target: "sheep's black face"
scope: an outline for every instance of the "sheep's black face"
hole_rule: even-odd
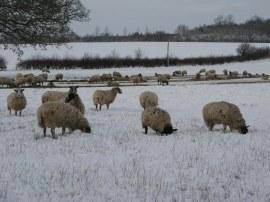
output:
[[[173,129],[171,125],[169,125],[165,127],[162,133],[166,135],[171,134],[178,129]]]
[[[242,134],[244,134],[248,133],[248,127],[250,126],[245,126],[240,128],[240,133]]]
[[[65,102],[68,103],[76,97],[78,95],[75,93],[69,93],[67,97],[65,98]]]
[[[119,94],[123,94],[122,93],[121,89],[117,87],[117,90]]]
[[[84,131],[86,133],[91,133],[91,128],[90,127],[86,127]]]

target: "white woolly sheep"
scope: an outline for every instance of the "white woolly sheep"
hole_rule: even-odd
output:
[[[269,75],[266,75],[264,72],[262,75],[262,80],[269,80]]]
[[[182,76],[186,76],[187,75],[187,71],[185,70],[182,71]]]
[[[140,104],[144,109],[150,106],[157,106],[158,104],[158,97],[156,93],[150,91],[146,91],[142,93],[141,93],[139,97]]]
[[[11,110],[13,109],[15,112],[16,117],[19,110],[19,114],[21,117],[22,110],[25,109],[26,105],[27,105],[27,101],[25,96],[23,92],[25,90],[23,89],[14,89],[14,93],[13,91],[7,98],[7,107],[11,116]]]
[[[245,69],[243,72],[243,76],[245,79],[248,75],[248,73]]]
[[[119,72],[114,71],[113,74],[114,77],[122,77],[121,73]]]
[[[225,131],[228,125],[231,131],[236,130],[241,134],[246,134],[248,131],[248,127],[250,126],[246,126],[245,121],[242,116],[239,109],[236,105],[226,102],[222,101],[220,102],[213,102],[206,104],[203,108],[203,118],[205,123],[209,130],[210,131],[214,130],[213,129],[214,125],[219,124],[223,124],[224,129]]]
[[[224,75],[228,75],[228,70],[226,69],[224,69],[223,72]]]
[[[138,75],[135,75],[131,76],[131,81],[132,81],[134,85],[139,85],[137,84],[141,81],[141,77]]]
[[[181,76],[182,75],[182,71],[178,70],[176,71],[174,71],[172,75],[175,76]]]
[[[21,73],[17,73],[15,79],[17,79],[24,76],[23,75],[22,73]]]
[[[199,73],[205,73],[207,71],[205,70],[207,69],[203,68],[201,69],[200,69]]]
[[[88,81],[88,83],[101,81],[101,79],[99,75],[94,75],[90,77]]]
[[[91,132],[91,128],[88,121],[87,120],[79,110],[69,104],[57,101],[51,101],[49,102],[44,103],[38,108],[37,112],[37,116],[38,122],[39,127],[43,128],[44,138],[46,135],[46,128],[51,128],[51,133],[54,139],[55,137],[56,139],[55,132],[55,128],[62,128],[62,136],[65,132],[65,128],[69,128],[70,133],[71,132],[78,129],[85,133],[89,133]]]
[[[42,72],[45,72],[50,73],[50,70],[48,68],[44,68],[43,67]]]
[[[210,80],[213,79],[213,80],[217,78],[217,77],[216,73],[212,72],[207,72],[206,77],[206,79]]]
[[[105,73],[101,75],[100,79],[103,81],[107,81],[112,80],[112,75],[110,74],[105,74]]]
[[[238,74],[238,71],[232,71],[234,72],[230,71],[229,70],[229,74],[231,78],[237,78]]]
[[[10,78],[6,77],[0,77],[0,86],[5,87],[3,86],[12,87],[14,86],[14,80]]]
[[[93,102],[96,107],[96,110],[98,110],[98,104],[99,106],[99,110],[101,110],[101,108],[105,103],[107,107],[107,109],[109,109],[109,105],[114,102],[114,101],[116,97],[117,93],[122,94],[122,92],[120,88],[119,87],[115,87],[110,90],[96,90],[93,95]]]
[[[158,85],[163,85],[164,84],[168,85],[169,83],[167,77],[164,75],[159,75],[157,79],[158,83]]]
[[[148,107],[142,112],[141,116],[142,126],[145,130],[145,134],[147,134],[148,130],[148,127],[152,128],[153,130],[162,135],[165,134],[165,135],[172,134],[174,130],[175,131],[178,129],[173,129],[170,116],[168,112],[158,107]]]
[[[62,80],[63,78],[63,74],[61,73],[59,73],[55,75],[55,78],[58,82],[58,80]]]
[[[115,81],[109,81],[107,82],[108,86],[119,86],[119,82]]]

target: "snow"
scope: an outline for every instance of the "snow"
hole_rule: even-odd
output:
[[[229,83],[216,83],[211,81],[199,82],[194,81],[176,82],[172,83],[168,86],[151,85],[147,86],[120,86],[124,94],[118,96],[108,111],[105,106],[100,112],[95,111],[91,97],[96,89],[110,89],[110,87],[85,87],[78,88],[78,92],[86,108],[85,116],[90,122],[92,129],[91,134],[86,134],[76,131],[71,134],[60,135],[61,129],[55,129],[59,139],[52,139],[48,129],[47,137],[43,138],[42,129],[37,126],[36,112],[41,103],[41,96],[45,91],[53,89],[39,88],[26,88],[25,93],[28,103],[21,116],[9,115],[6,105],[6,98],[14,90],[10,89],[1,89],[0,104],[0,201],[126,201],[270,201],[270,138],[269,134],[270,128],[269,119],[270,109],[269,104],[270,86],[269,82],[258,79],[253,83],[245,83],[242,78]],[[249,132],[245,135],[228,131],[224,132],[221,125],[216,125],[213,132],[208,131],[203,121],[202,114],[202,107],[209,102],[223,100],[238,105],[249,128]],[[143,110],[139,103],[139,94],[146,90],[153,91],[159,95],[159,107],[168,111],[171,117],[173,126],[179,130],[172,135],[166,136],[159,136],[150,128],[146,136],[141,125],[141,114]],[[216,69],[220,74],[224,68],[240,71],[244,70],[255,73],[269,73],[270,60],[210,66],[206,69]],[[205,66],[184,66],[182,67],[139,68],[125,68],[117,69],[123,74],[131,75],[140,72],[144,75],[152,75],[156,72],[161,73],[171,73],[177,69],[187,69],[189,74],[195,73]],[[83,78],[90,75],[115,71],[115,69],[105,69],[103,70],[61,70],[65,78]],[[12,77],[19,72],[37,74],[41,71],[19,71],[9,70],[0,74]],[[58,71],[54,70],[49,75],[51,79]],[[69,88],[57,88],[53,90],[65,91]]]
[[[67,46],[62,46],[58,47],[52,46],[48,46],[46,51],[29,47],[23,48],[24,54],[21,59],[23,60],[38,56],[55,57],[63,58],[69,56],[77,58],[81,58],[86,55],[95,57],[98,56],[102,58],[110,56],[114,54],[120,57],[135,57],[135,51],[139,49],[142,51],[142,57],[154,58],[167,56],[167,42],[91,42],[87,43],[83,42],[84,43],[68,43]],[[236,55],[236,50],[241,43],[231,43],[195,42],[169,42],[169,53],[170,57],[176,57],[181,58],[194,57],[219,56]],[[10,50],[6,50],[0,52],[0,54],[6,58],[8,63],[7,65],[9,70],[16,69],[16,65],[18,62],[17,55]],[[263,47],[270,45],[267,43],[252,43],[253,46],[258,47]]]

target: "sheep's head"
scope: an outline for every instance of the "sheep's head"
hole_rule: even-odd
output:
[[[113,90],[120,94],[122,94],[122,90],[118,87],[114,87],[116,88],[113,88]]]
[[[171,134],[175,131],[177,131],[177,129],[173,129],[172,125],[171,124],[167,124],[164,128],[163,132],[161,133],[166,135]]]
[[[15,94],[17,98],[21,98],[25,95],[23,93],[24,89],[14,89],[14,92],[17,94]]]
[[[244,127],[240,127],[238,131],[239,131],[240,134],[244,134],[248,133],[248,127],[250,126],[242,126]]]
[[[83,119],[80,119],[79,123],[79,127],[82,132],[87,133],[91,133],[91,127],[90,127],[89,123],[85,117],[81,118]]]

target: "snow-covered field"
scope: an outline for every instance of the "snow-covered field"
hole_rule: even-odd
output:
[[[115,58],[116,56],[123,57],[135,57],[135,51],[140,49],[142,53],[142,57],[155,58],[166,57],[167,53],[167,42],[107,42],[87,43],[70,43],[65,46],[56,47],[54,46],[48,46],[46,51],[35,49],[31,47],[23,48],[24,54],[21,59],[29,59],[36,56],[58,57],[60,58],[68,56],[79,58],[81,58],[85,55],[94,57],[98,56],[102,58],[114,55]],[[170,42],[169,49],[169,53],[170,57],[176,57],[180,58],[195,57],[217,56],[236,55],[236,49],[242,43],[219,43],[199,42]],[[9,70],[16,68],[16,64],[18,63],[16,54],[9,50],[4,51],[0,49],[0,54],[4,56],[7,60],[8,64],[7,65]],[[269,46],[269,44],[265,43],[253,43],[250,45],[257,47],[262,47]]]
[[[79,131],[61,136],[61,128],[56,130],[59,139],[52,139],[48,129],[47,138],[43,138],[42,129],[37,126],[36,112],[41,103],[41,96],[45,91],[53,89],[39,88],[26,88],[25,93],[28,103],[21,116],[9,115],[6,99],[13,89],[1,89],[0,104],[0,201],[12,202],[17,201],[39,201],[43,202],[52,201],[62,202],[73,201],[186,201],[270,201],[270,124],[269,113],[270,83],[259,79],[257,83],[239,83],[244,79],[238,79],[232,83],[216,84],[212,81],[198,82],[189,81],[172,83],[168,86],[120,86],[124,94],[118,95],[108,111],[104,106],[102,111],[95,112],[91,97],[96,89],[111,89],[107,87],[95,87],[79,88],[78,92],[86,108],[85,116],[90,122],[92,129],[91,134],[84,134]],[[223,69],[234,70],[241,72],[245,70],[252,73],[265,73],[269,75],[270,59],[258,61],[209,66],[192,66],[149,68],[130,68],[87,70],[52,70],[48,77],[53,80],[55,73],[62,72],[65,79],[82,79],[94,74],[110,73],[118,71],[125,75],[141,73],[145,76],[153,76],[155,72],[160,73],[171,73],[176,70],[186,69],[189,75],[194,74],[201,68],[214,69],[221,75]],[[209,102],[224,100],[238,105],[249,128],[249,132],[245,135],[241,135],[236,132],[224,131],[220,125],[216,126],[213,132],[209,132],[205,126],[202,116],[202,107]],[[173,126],[179,130],[172,135],[166,136],[158,136],[151,128],[146,136],[141,125],[141,114],[143,110],[140,106],[138,97],[142,92],[147,90],[155,92],[159,95],[159,106],[170,113]],[[9,67],[8,71],[0,72],[0,76],[16,77],[17,72],[38,74],[42,71],[16,71]],[[53,90],[65,91],[69,88],[57,88]],[[207,50],[217,51],[209,45]],[[226,54],[226,48],[218,50]],[[11,59],[12,54],[4,53]],[[192,53],[186,48],[186,52]]]

